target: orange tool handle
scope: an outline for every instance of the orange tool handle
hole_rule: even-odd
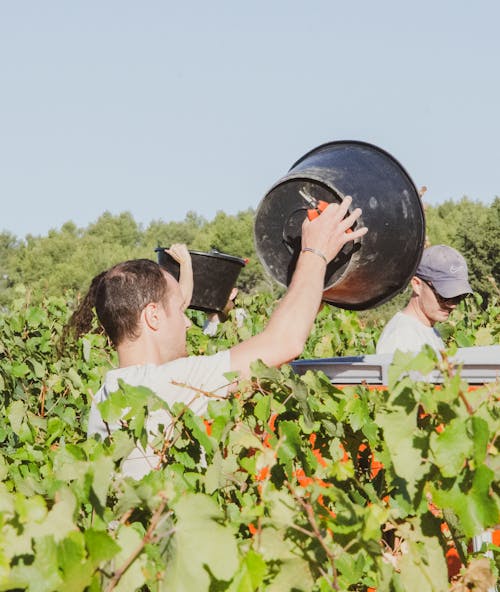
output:
[[[307,210],[307,215],[309,220],[312,220],[319,216],[326,208],[329,204],[330,203],[320,200],[318,200],[316,207],[317,208]]]
[[[326,208],[330,204],[327,202],[320,200],[317,203],[317,204],[316,208],[307,210],[307,215],[309,220],[312,220],[319,216]],[[353,232],[352,228],[348,228],[345,233],[349,233]]]

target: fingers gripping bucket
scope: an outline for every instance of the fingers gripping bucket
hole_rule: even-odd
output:
[[[363,212],[356,225],[368,226],[368,233],[353,243],[347,243],[326,269],[324,300],[338,307],[355,310],[372,308],[390,299],[406,287],[420,261],[425,239],[425,220],[421,200],[414,183],[398,161],[385,151],[371,144],[355,141],[337,141],[322,145],[310,151],[296,162],[285,176],[275,183],[261,201],[257,209],[254,227],[256,251],[266,270],[280,284],[289,285],[300,250],[302,223],[309,207],[303,195],[330,203],[340,203],[347,194],[352,197],[351,211],[359,206]]]

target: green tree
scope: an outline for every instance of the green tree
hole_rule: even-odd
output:
[[[205,219],[194,212],[190,210],[183,221],[177,221],[165,222],[158,220],[151,222],[143,234],[142,242],[143,246],[153,251],[155,247],[160,246],[167,247],[175,243],[184,243],[193,249],[197,239],[203,232],[204,234],[207,223]]]
[[[447,244],[458,249],[460,242],[458,238],[460,230],[465,226],[470,225],[471,221],[481,224],[488,215],[488,207],[482,203],[477,201],[473,201],[466,197],[456,202],[448,200],[437,206],[426,206],[426,222],[427,238],[431,244]]]
[[[10,290],[9,289],[12,284],[12,280],[10,277],[10,262],[19,247],[19,240],[11,233],[6,231],[0,232],[0,304],[4,304],[8,299]]]
[[[476,220],[471,218],[473,223],[464,224],[457,232],[458,249],[462,252],[468,263],[472,287],[479,292],[485,300],[489,300],[492,294],[500,295],[500,200],[498,196],[488,210],[487,216],[483,216]]]
[[[474,290],[480,293],[486,301],[493,295],[499,295],[500,272],[500,198],[496,198],[490,206],[477,202],[472,201],[465,197],[458,202],[447,201],[436,207],[428,207],[426,211],[427,233],[430,244],[447,244],[455,248],[464,255],[468,265],[470,282]]]

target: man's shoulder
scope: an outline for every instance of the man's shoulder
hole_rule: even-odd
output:
[[[388,322],[386,325],[386,328],[401,327],[415,327],[417,328],[424,327],[423,323],[413,316],[405,313],[402,311],[398,311]]]
[[[230,351],[226,350],[210,355],[187,356],[175,359],[159,366],[154,367],[161,372],[175,372],[181,370],[189,370],[199,368],[207,368],[223,366],[229,363]]]
[[[226,393],[229,381],[225,376],[230,370],[230,352],[227,350],[213,355],[189,356],[173,360],[161,365],[148,364],[131,366],[111,370],[107,373],[103,385],[96,394],[95,399],[96,404],[107,398],[109,394],[118,390],[120,381],[131,386],[139,386],[149,388],[161,398],[173,401],[188,398],[199,392],[209,392]]]
[[[199,367],[205,367],[216,366],[225,362],[229,355],[229,351],[224,351],[211,355],[186,356],[174,359],[159,365],[155,364],[140,364],[109,370],[106,376],[106,380],[129,379],[138,378],[142,380],[144,377],[153,376],[160,374],[167,374]]]
[[[377,343],[376,350],[377,354],[388,353],[392,353],[397,349],[404,351],[420,351],[423,345],[427,344],[437,349],[442,347],[441,340],[437,332],[431,327],[426,326],[417,318],[399,311],[386,325]]]

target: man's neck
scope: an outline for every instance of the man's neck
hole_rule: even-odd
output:
[[[119,367],[123,368],[124,367],[140,365],[153,364],[158,365],[162,363],[160,359],[159,352],[148,343],[143,343],[143,340],[139,339],[134,341],[125,341],[116,348],[119,361]]]
[[[430,320],[424,313],[419,305],[418,297],[412,296],[406,307],[402,311],[403,313],[416,319],[424,325],[428,327],[433,327],[435,323]]]

